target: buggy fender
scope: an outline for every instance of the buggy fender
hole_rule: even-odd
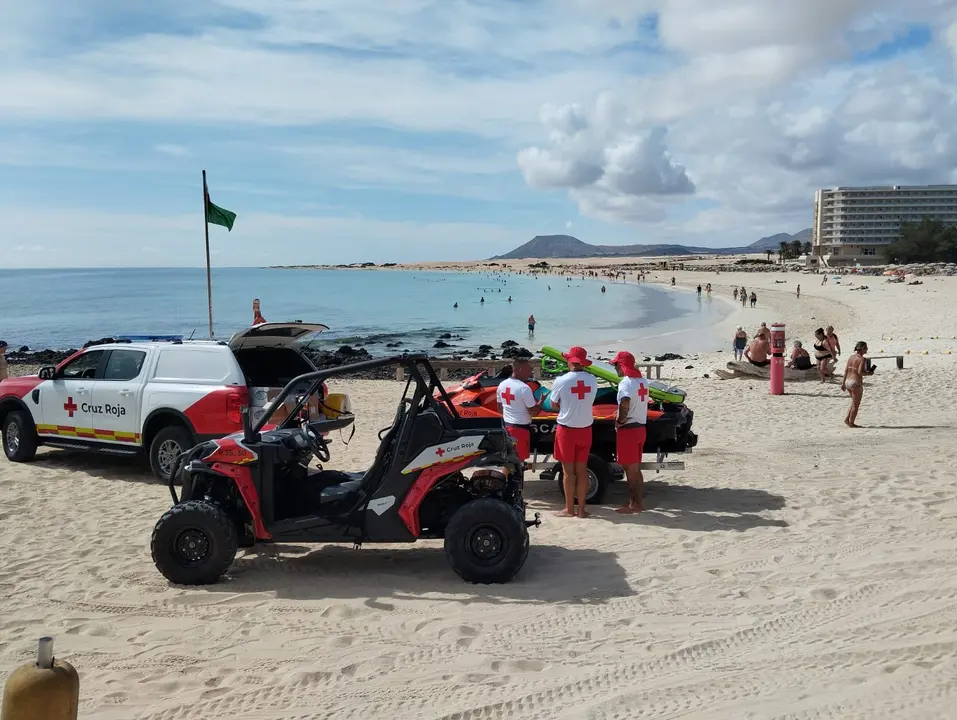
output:
[[[418,538],[421,532],[418,510],[423,500],[428,493],[441,479],[466,467],[474,461],[476,457],[469,457],[449,463],[444,463],[433,465],[422,470],[405,497],[399,509],[398,514],[413,537]]]
[[[236,485],[252,519],[256,540],[271,540],[271,535],[266,529],[262,519],[259,497],[253,481],[250,468],[245,466],[239,466],[222,463],[214,463],[211,469],[232,479]]]

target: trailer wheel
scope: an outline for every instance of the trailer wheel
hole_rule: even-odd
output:
[[[589,483],[586,498],[586,504],[598,504],[603,501],[612,480],[611,472],[607,462],[594,454],[590,454],[588,460],[588,469]],[[555,470],[555,476],[560,493],[564,496],[563,474],[561,463],[557,463]]]

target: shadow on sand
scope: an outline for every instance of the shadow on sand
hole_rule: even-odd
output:
[[[532,542],[525,567],[510,583],[498,585],[474,585],[463,582],[451,569],[440,541],[426,541],[405,547],[367,545],[358,550],[342,545],[311,546],[301,545],[260,546],[237,559],[225,579],[218,584],[204,587],[203,591],[226,594],[260,592],[275,593],[278,597],[296,600],[334,599],[349,600],[367,596],[366,606],[387,610],[394,609],[389,600],[442,600],[464,604],[598,604],[634,594],[614,553],[536,544],[533,530]],[[556,581],[557,578],[574,578],[574,582]]]
[[[593,518],[613,522],[629,523],[689,531],[744,531],[761,527],[789,527],[786,521],[765,517],[758,513],[784,509],[787,500],[782,496],[758,489],[739,488],[698,487],[655,481],[645,482],[644,504],[645,513],[623,515],[614,511],[628,500],[624,482],[613,484],[604,504],[600,506],[588,506]],[[526,484],[526,497],[552,505],[556,511],[561,508],[559,495],[534,482]],[[554,483],[547,483],[548,489],[554,488]]]
[[[167,487],[152,472],[146,459],[141,455],[127,456],[106,455],[79,450],[69,450],[54,448],[44,448],[37,455],[32,464],[44,468],[83,473],[92,478],[139,483],[155,484],[160,489]]]

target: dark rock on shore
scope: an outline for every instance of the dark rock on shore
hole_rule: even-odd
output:
[[[523,347],[509,346],[503,350],[502,357],[507,359],[526,358],[530,358],[534,355],[532,352]]]
[[[505,350],[512,347],[516,347],[520,344],[513,340],[507,340],[500,345],[501,349]]]
[[[32,352],[25,346],[16,352],[6,354],[6,360],[9,365],[25,365],[50,366],[58,364],[76,352],[76,348],[63,351],[47,350],[43,350]]]
[[[435,348],[446,348],[451,347],[451,345],[443,340],[438,340],[438,341],[434,343],[432,347]]]
[[[654,357],[656,362],[660,362],[672,360],[681,360],[685,359],[682,355],[674,353],[665,353]]]
[[[453,338],[452,334],[448,332],[441,334],[439,337],[440,340],[449,340]]]

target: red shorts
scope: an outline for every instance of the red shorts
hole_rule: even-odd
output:
[[[530,456],[530,447],[531,435],[528,428],[511,425],[505,425],[508,434],[514,441],[519,459],[523,461],[527,460]]]
[[[592,427],[572,428],[557,424],[555,433],[554,448],[554,458],[560,462],[569,463],[587,463],[592,441]]]
[[[617,429],[616,441],[616,454],[617,462],[621,465],[630,465],[642,462],[643,446],[646,439],[646,427],[635,427],[633,428],[621,428]]]

